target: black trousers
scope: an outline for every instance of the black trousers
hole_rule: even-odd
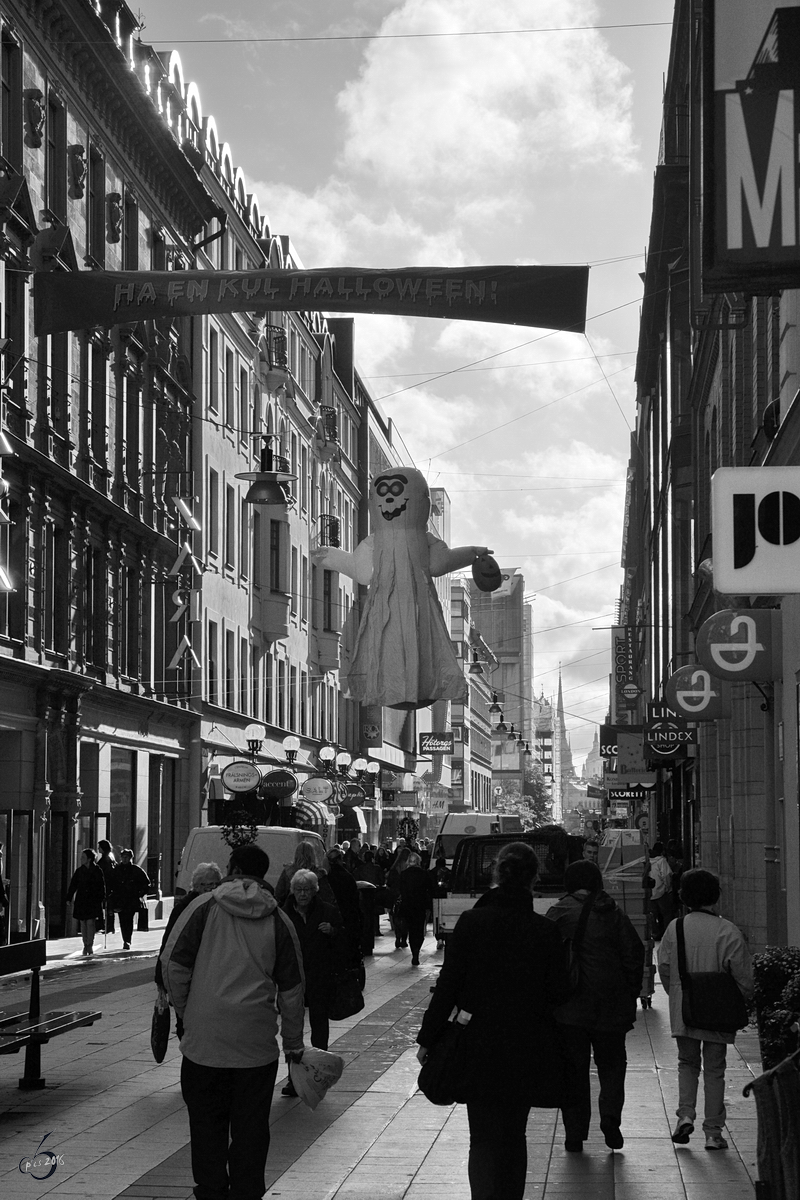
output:
[[[588,1136],[591,1118],[590,1062],[593,1054],[600,1085],[599,1105],[600,1127],[603,1132],[619,1130],[625,1096],[625,1081],[627,1061],[625,1043],[625,1030],[599,1031],[571,1025],[559,1025],[565,1048],[576,1069],[577,1083],[580,1099],[575,1105],[561,1110],[566,1140],[584,1141]]]
[[[120,910],[118,913],[121,936],[122,934],[123,943],[131,944],[135,918],[137,914],[129,910]]]
[[[329,1034],[329,1027],[328,1004],[327,997],[307,1004],[308,1009],[310,1032],[310,1042],[313,1047],[323,1050],[328,1050]]]
[[[426,926],[426,910],[407,910],[406,919],[408,931],[408,940],[411,953],[413,958],[418,958],[421,947],[424,941]]]
[[[194,1194],[197,1200],[228,1200],[229,1196],[242,1200],[262,1200],[265,1189],[264,1173],[270,1141],[269,1117],[279,1060],[264,1066],[249,1068],[216,1068],[199,1065],[184,1056],[181,1071],[181,1090],[189,1113],[192,1169],[195,1182]]]
[[[530,1106],[520,1102],[498,1100],[488,1102],[467,1102],[467,1109],[470,1137],[468,1172],[472,1200],[522,1200],[525,1189],[527,1162],[526,1128]]]

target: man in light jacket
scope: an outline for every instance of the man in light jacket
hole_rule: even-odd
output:
[[[682,990],[678,964],[677,925],[674,920],[666,930],[659,949],[658,968],[661,981],[669,997],[671,1033],[678,1045],[678,1121],[671,1139],[678,1144],[688,1144],[694,1129],[698,1085],[702,1059],[705,1112],[703,1126],[706,1150],[723,1150],[729,1147],[722,1133],[726,1118],[724,1099],[727,1045],[735,1043],[735,1033],[686,1027],[682,1013]],[[682,875],[680,898],[689,911],[683,922],[687,973],[729,972],[747,1002],[752,998],[754,988],[751,956],[742,932],[731,922],[721,917],[717,910],[720,894],[719,879],[711,872],[697,867]]]
[[[261,1200],[265,1189],[264,1174],[270,1139],[269,1114],[280,1059],[276,1037],[280,1010],[282,1047],[287,1057],[303,1050],[304,984],[301,952],[292,923],[281,911],[264,881],[270,858],[258,846],[250,845],[233,849],[226,877],[213,892],[198,896],[180,914],[160,955],[164,985],[183,1025],[181,1087],[189,1114],[194,1194],[197,1200]]]

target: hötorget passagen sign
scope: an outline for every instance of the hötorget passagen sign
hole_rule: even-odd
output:
[[[210,313],[234,312],[309,311],[388,314],[514,324],[583,333],[585,327],[588,266],[480,266],[455,268],[414,267],[384,270],[354,268],[302,270],[268,269],[248,271],[113,272],[109,271],[38,272],[34,282],[35,332],[40,335],[99,326]]]
[[[452,755],[454,751],[454,735],[452,731],[419,733],[419,755],[436,754],[443,754]]]

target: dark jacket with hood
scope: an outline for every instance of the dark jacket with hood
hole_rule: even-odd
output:
[[[305,978],[305,1005],[326,1004],[330,997],[334,976],[343,964],[345,957],[342,920],[337,906],[324,902],[316,893],[304,917],[297,908],[294,896],[290,895],[281,907],[294,925],[302,953]],[[331,923],[332,932],[327,934],[320,931],[319,925],[325,922]]]
[[[283,1052],[302,1050],[304,1015],[302,957],[293,924],[280,909],[263,880],[248,876],[229,876],[212,892],[199,895],[180,913],[160,957],[164,984],[178,1016],[185,1025],[180,1051],[191,1061],[204,1066],[224,1068],[248,1068],[270,1064],[279,1057],[276,1035],[280,1010]]]
[[[597,894],[590,911],[583,937],[578,947],[581,975],[579,990],[555,1011],[556,1018],[561,1023],[600,1031],[629,1030],[635,1023],[638,997],[641,993],[645,952],[643,943],[628,917],[602,889]],[[588,891],[582,890],[564,897],[548,910],[547,918],[554,922],[563,939],[571,939],[576,931],[583,905],[588,896]]]
[[[448,943],[447,954],[417,1040],[423,1047],[431,1047],[456,1007],[472,1014],[462,1037],[466,1067],[460,1101],[477,1101],[501,1098],[542,1107],[559,1107],[571,1101],[570,1076],[552,1009],[566,997],[569,985],[560,938],[555,927],[534,911],[531,891],[503,884],[482,896],[480,904],[461,915]]]

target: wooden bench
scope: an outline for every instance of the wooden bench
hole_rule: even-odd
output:
[[[0,947],[0,977],[27,970],[32,970],[28,1012],[0,1012],[0,1054],[16,1053],[25,1047],[25,1068],[23,1077],[19,1079],[19,1087],[24,1090],[42,1089],[46,1083],[41,1074],[41,1046],[54,1037],[80,1027],[91,1025],[103,1015],[98,1011],[53,1011],[41,1015],[40,1010],[40,969],[46,962],[46,940],[40,939]]]

